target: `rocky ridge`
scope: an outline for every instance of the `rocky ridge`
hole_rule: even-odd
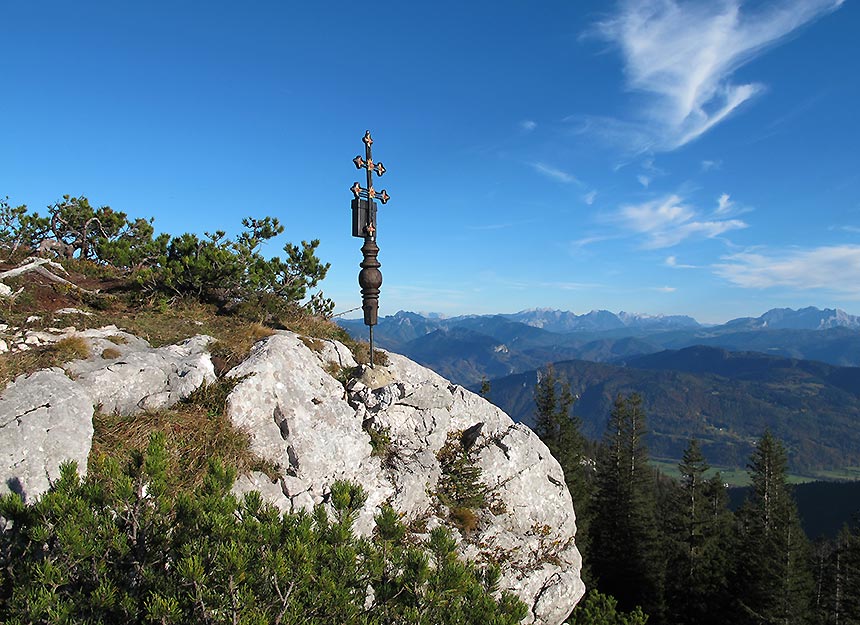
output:
[[[331,482],[342,478],[360,483],[369,495],[355,526],[358,533],[369,534],[379,505],[391,503],[419,536],[440,524],[455,527],[441,496],[445,467],[440,458],[452,444],[468,449],[468,460],[478,469],[488,505],[474,511],[474,523],[456,530],[463,556],[502,565],[501,588],[515,591],[531,609],[526,622],[558,625],[585,591],[579,573],[581,562],[575,543],[575,514],[559,465],[536,435],[478,396],[403,357],[390,353],[387,367],[359,368],[348,349],[337,341],[310,339],[283,330],[256,343],[248,358],[226,375],[240,379],[228,399],[227,414],[234,424],[250,432],[252,450],[281,467],[282,477],[273,481],[260,472],[242,476],[234,486],[237,493],[257,490],[284,512],[327,503]],[[16,491],[33,500],[58,476],[60,462],[71,459],[84,469],[92,441],[93,409],[128,414],[167,407],[216,377],[207,349],[210,337],[196,336],[177,345],[157,348],[114,327],[75,333],[88,341],[93,357],[17,378],[0,394],[0,492]],[[371,431],[380,435],[383,443],[371,444]]]

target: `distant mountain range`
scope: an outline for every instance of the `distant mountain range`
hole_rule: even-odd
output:
[[[654,316],[623,312],[595,311],[580,315],[565,311],[538,309],[506,314],[446,318],[403,311],[380,319],[375,329],[375,338],[379,346],[405,355],[435,370],[455,382],[466,385],[478,382],[482,377],[493,378],[538,368],[548,363],[575,359],[621,364],[636,356],[696,345],[709,345],[733,351],[758,351],[783,357],[816,360],[840,366],[860,366],[860,318],[840,310],[809,307],[798,310],[786,308],[770,310],[759,317],[734,319],[722,325],[706,326],[687,316],[674,315]],[[357,337],[367,336],[362,320],[340,320],[340,324]]]

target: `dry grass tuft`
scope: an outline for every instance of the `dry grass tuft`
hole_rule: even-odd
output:
[[[49,350],[55,354],[60,363],[67,362],[73,360],[90,358],[90,346],[88,342],[85,338],[74,335],[63,338],[49,347]]]
[[[452,524],[465,534],[470,534],[477,528],[479,520],[476,514],[471,508],[465,507],[454,507],[450,509],[449,516]]]
[[[110,360],[118,358],[123,354],[118,349],[114,348],[107,348],[102,351],[101,355],[101,359]]]
[[[276,332],[271,328],[259,323],[255,322],[248,325],[248,336],[252,339],[254,343],[269,336],[271,336]]]
[[[211,460],[218,459],[226,466],[234,467],[239,475],[259,470],[274,480],[280,477],[280,468],[273,463],[262,458],[250,450],[250,435],[232,424],[224,412],[227,396],[240,379],[225,379],[202,387],[172,409],[129,416],[111,415],[98,413],[92,418],[95,430],[90,460],[90,468],[108,456],[123,462],[146,449],[152,433],[159,432],[164,434],[170,465],[169,474],[174,476],[177,488],[194,488],[203,482]]]
[[[128,339],[121,335],[113,335],[106,337],[109,341],[117,345],[122,345],[128,343]]]
[[[86,339],[78,336],[72,336],[63,339],[53,344],[33,348],[27,351],[10,353],[0,355],[0,389],[20,375],[31,373],[43,369],[60,366],[72,360],[90,358],[90,346]]]
[[[194,488],[203,482],[211,459],[219,459],[224,465],[234,467],[239,475],[261,470],[274,480],[279,476],[279,468],[250,451],[250,434],[234,427],[225,416],[211,417],[201,406],[181,406],[176,410],[139,414],[131,417],[97,413],[93,420],[95,431],[90,459],[90,466],[100,458],[111,457],[123,463],[136,452],[141,453],[146,449],[152,432],[164,433],[171,466],[168,474],[175,476],[178,488]]]
[[[370,348],[369,343],[361,341],[352,341],[348,346],[359,364],[368,364],[370,361]],[[374,349],[374,365],[386,366],[391,363],[386,352]]]
[[[345,330],[332,321],[321,317],[308,315],[303,309],[298,309],[288,314],[281,316],[278,320],[284,328],[292,331],[298,334],[321,339],[334,339],[346,344],[354,342]]]
[[[11,354],[5,354],[0,357],[0,387],[5,387],[6,384],[22,374],[34,372],[40,369],[56,366],[60,364],[53,354],[43,349],[24,352],[18,352]]]
[[[305,346],[309,348],[312,351],[319,353],[323,350],[325,343],[321,340],[316,338],[300,335],[299,338]]]

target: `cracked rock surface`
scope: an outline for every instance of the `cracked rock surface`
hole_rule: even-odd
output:
[[[404,522],[429,528],[441,524],[452,527],[447,510],[436,494],[442,470],[437,454],[449,440],[465,440],[472,462],[481,469],[481,480],[487,491],[488,506],[476,511],[478,526],[470,532],[458,532],[461,553],[480,562],[494,562],[502,566],[501,588],[517,593],[531,609],[526,622],[559,625],[585,591],[580,576],[581,560],[575,544],[575,512],[560,467],[537,436],[526,426],[517,424],[491,403],[401,356],[389,354],[390,365],[369,370],[344,386],[332,376],[340,369],[357,366],[345,346],[330,340],[314,352],[297,335],[282,331],[258,343],[249,358],[227,375],[247,377],[236,386],[228,401],[228,413],[234,423],[250,431],[254,451],[282,466],[285,477],[274,484],[260,473],[237,481],[236,492],[258,490],[284,512],[326,502],[331,483],[339,478],[360,482],[369,496],[355,526],[358,533],[370,533],[379,504],[390,503],[404,515]],[[388,434],[385,449],[373,451],[370,429]]]
[[[17,492],[28,501],[32,501],[49,488],[51,482],[58,478],[60,462],[66,460],[76,461],[79,469],[85,471],[93,434],[93,405],[90,398],[81,387],[71,380],[57,367],[20,377],[6,389],[0,398],[0,493]]]
[[[579,574],[581,562],[575,543],[575,513],[560,467],[534,433],[485,400],[400,355],[389,354],[390,365],[360,371],[348,348],[335,341],[307,340],[283,330],[257,343],[246,360],[227,374],[241,379],[228,399],[227,413],[232,422],[250,432],[252,450],[281,466],[283,477],[274,482],[260,472],[240,477],[233,489],[239,493],[255,490],[284,512],[327,503],[332,482],[342,478],[362,484],[369,497],[354,526],[358,533],[369,535],[380,506],[387,503],[398,509],[419,537],[437,525],[447,525],[458,536],[460,553],[479,562],[500,564],[502,571],[500,587],[517,593],[531,609],[525,623],[559,625],[585,591]],[[198,336],[179,344],[156,349],[114,327],[76,332],[70,328],[37,338],[47,343],[61,336],[81,335],[89,345],[91,358],[16,378],[0,396],[0,492],[17,491],[32,502],[58,477],[60,463],[71,458],[83,473],[92,444],[94,408],[133,415],[143,410],[168,407],[215,377],[208,351],[209,337]],[[439,452],[453,444],[466,451],[470,463],[478,468],[488,504],[475,511],[475,528],[457,531],[438,493],[443,472]],[[369,432],[378,434],[373,446]]]
[[[148,410],[157,410],[169,407],[189,395],[204,382],[211,383],[217,378],[208,351],[212,337],[200,335],[185,340],[178,344],[152,349],[145,341],[124,333],[114,332],[110,339],[103,336],[103,329],[79,333],[91,341],[95,352],[103,354],[107,348],[118,354],[107,359],[99,358],[77,361],[67,364],[65,368],[75,380],[90,396],[102,412],[129,415]]]
[[[0,393],[0,493],[19,492],[30,502],[46,491],[58,476],[60,464],[67,460],[76,460],[80,474],[85,472],[92,443],[94,410],[128,415],[167,407],[186,397],[203,383],[216,380],[207,345],[213,340],[206,336],[196,336],[176,345],[153,348],[145,341],[111,326],[78,332],[71,328],[54,332],[41,332],[38,336],[40,342],[47,343],[74,336],[85,339],[91,355],[88,359],[72,361],[62,368],[53,368],[19,376]]]

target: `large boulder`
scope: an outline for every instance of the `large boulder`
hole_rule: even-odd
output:
[[[389,354],[390,364],[360,371],[343,345],[333,341],[311,343],[290,332],[281,332],[257,344],[250,357],[228,374],[242,379],[228,399],[228,413],[235,424],[250,432],[254,451],[281,465],[285,476],[275,484],[258,473],[237,482],[236,491],[261,490],[270,501],[286,511],[326,502],[331,483],[338,478],[361,483],[370,496],[355,525],[358,532],[369,533],[379,504],[390,502],[413,528],[429,528],[443,523],[457,532],[463,556],[502,565],[501,587],[517,593],[530,607],[529,623],[560,624],[585,591],[579,575],[581,560],[575,544],[575,513],[560,467],[536,435],[485,400],[401,356]],[[471,465],[479,468],[487,502],[467,526],[455,523],[440,491],[444,468],[439,458],[452,449],[462,454],[465,445]],[[371,443],[371,432],[376,433],[376,449]]]
[[[51,483],[59,477],[59,465],[66,460],[75,461],[82,472],[86,469],[93,433],[93,402],[81,387],[67,377],[61,368],[53,368],[17,377],[0,396],[0,489],[0,493],[17,492],[29,501],[35,500],[50,487]]]
[[[37,333],[38,344],[48,344],[75,337],[85,340],[90,357],[64,364],[65,371],[59,367],[19,376],[0,395],[0,493],[16,491],[32,501],[46,491],[58,476],[61,462],[75,460],[81,473],[85,472],[92,444],[94,410],[129,415],[143,411],[166,408],[189,395],[202,384],[216,379],[207,347],[212,339],[206,336],[196,336],[174,345],[154,349],[145,341],[111,326],[78,332],[73,329]]]
[[[77,334],[91,341],[94,352],[102,356],[68,363],[65,368],[74,379],[90,396],[101,412],[127,415],[166,408],[185,398],[204,383],[212,383],[216,378],[213,365],[208,352],[208,346],[214,339],[201,334],[176,344],[152,349],[145,341],[114,329],[86,330]]]

